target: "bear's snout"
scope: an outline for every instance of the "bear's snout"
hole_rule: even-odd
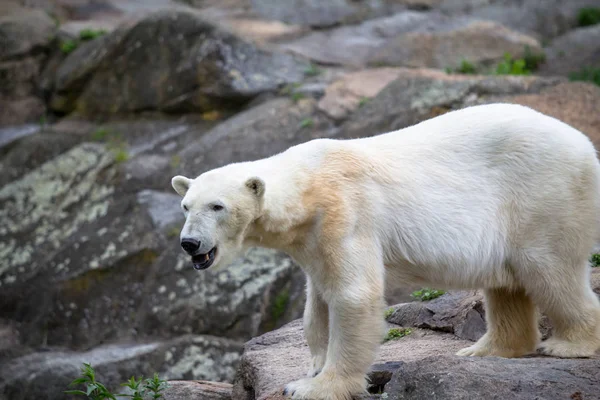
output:
[[[185,238],[181,240],[181,246],[188,254],[193,255],[199,249],[200,245],[200,241],[190,238]]]

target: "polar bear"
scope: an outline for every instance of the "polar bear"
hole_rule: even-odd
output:
[[[383,336],[384,283],[422,285],[451,289],[484,289],[488,331],[477,343],[460,351],[458,355],[516,357],[535,352],[538,345],[544,353],[561,357],[590,357],[600,346],[600,303],[590,287],[588,257],[600,233],[600,166],[593,145],[585,135],[561,121],[520,105],[492,104],[470,107],[448,113],[404,129],[375,136],[350,140],[316,139],[261,160],[231,164],[204,173],[194,179],[176,175],[171,186],[183,197],[181,205],[187,219],[181,231],[181,244],[197,269],[227,265],[249,247],[259,246],[283,250],[296,260],[307,274],[307,298],[303,323],[312,359],[307,378],[287,384],[284,393],[295,399],[347,399],[366,390],[366,374],[375,357]],[[540,343],[536,306],[550,317],[555,327],[552,338]]]

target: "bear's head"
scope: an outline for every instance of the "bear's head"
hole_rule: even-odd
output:
[[[261,214],[263,206],[263,197],[265,190],[265,184],[263,180],[257,177],[242,177],[238,174],[224,173],[223,169],[206,172],[195,179],[190,179],[183,176],[176,176],[172,178],[172,185],[175,191],[183,197],[181,204],[186,220],[180,235],[181,246],[191,257],[195,269],[200,270],[215,266],[227,266],[240,256],[245,249],[244,241],[251,225]]]

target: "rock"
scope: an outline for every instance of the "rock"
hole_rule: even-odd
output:
[[[583,69],[597,67],[600,63],[600,25],[594,25],[589,27],[581,28],[571,31],[553,40],[545,50],[546,54],[546,61],[541,67],[538,73],[544,75],[566,75],[579,72]]]
[[[284,48],[322,63],[355,66],[376,65],[442,68],[458,66],[464,58],[474,63],[490,63],[501,59],[507,51],[515,56],[523,55],[527,46],[534,52],[540,52],[540,44],[533,38],[509,29],[497,23],[464,17],[453,18],[434,12],[405,11],[391,16],[370,20],[356,26],[345,26],[325,32],[315,32],[301,38],[284,43]]]
[[[501,399],[506,398],[527,400],[541,398],[550,400],[569,399],[595,399],[598,395],[597,372],[600,365],[600,360],[535,358],[531,359],[507,359],[495,357],[483,358],[478,357],[433,356],[402,365],[397,371],[391,382],[386,385],[385,391],[391,399],[414,399],[433,398],[441,400],[463,399],[466,392],[471,396]]]
[[[252,8],[255,13],[266,19],[272,19],[282,21],[291,24],[295,24],[320,28],[332,26],[342,23],[349,23],[356,22],[371,17],[391,12],[401,7],[393,2],[358,2],[350,0],[296,0],[283,2],[275,0],[251,0]]]
[[[115,114],[154,110],[173,112],[206,111],[238,108],[260,93],[274,91],[288,83],[300,81],[308,64],[289,55],[274,53],[262,50],[222,30],[192,11],[159,11],[137,22],[127,23],[111,33],[81,46],[68,56],[58,70],[51,105],[54,110],[62,112],[78,111],[84,114]]]
[[[53,38],[56,31],[56,27],[54,22],[47,14],[40,10],[34,10],[22,8],[14,8],[9,15],[0,15],[0,61],[4,61],[19,56],[31,53],[37,50],[44,50],[49,45]]]
[[[301,99],[297,102],[284,98],[277,98],[240,113],[220,124],[201,138],[180,153],[181,158],[180,171],[196,176],[210,169],[233,162],[253,160],[269,156],[285,150],[290,146],[321,137],[333,134],[331,121],[316,112],[316,102],[312,99]]]
[[[0,397],[21,400],[34,398],[42,400],[63,398],[64,390],[73,389],[68,386],[72,380],[78,377],[83,363],[90,363],[96,372],[97,379],[106,385],[110,390],[119,392],[123,390],[119,385],[133,376],[151,377],[156,371],[162,379],[173,380],[180,379],[230,381],[239,362],[240,344],[226,339],[208,336],[188,335],[176,339],[132,344],[126,343],[106,345],[83,352],[75,352],[64,350],[53,350],[29,354],[4,363],[0,367]],[[225,397],[212,397],[218,399]]]
[[[396,80],[386,86],[376,97],[369,101],[352,114],[337,133],[336,137],[347,138],[368,136],[403,128],[444,113],[452,109],[462,108],[467,105],[502,98],[509,94],[528,93],[539,93],[543,88],[554,86],[565,79],[515,76],[479,76],[454,74],[450,75],[438,70],[422,69],[405,69]]]
[[[395,311],[387,318],[388,322],[407,327],[411,326],[444,332],[452,333],[459,338],[474,341],[478,340],[486,332],[485,315],[483,304],[483,296],[475,292],[452,292],[447,293],[436,299],[425,302],[417,302],[401,304],[395,307]]]
[[[347,74],[333,83],[326,88],[324,97],[319,101],[318,106],[320,110],[324,112],[333,119],[340,120],[344,119],[355,110],[371,98],[376,96],[386,85],[397,78],[400,74],[401,69],[387,68],[375,68]]]
[[[232,398],[239,399],[250,398],[248,393],[253,393],[256,400],[279,399],[284,386],[291,381],[304,378],[309,367],[310,361],[310,353],[303,335],[302,322],[298,320],[285,325],[279,329],[255,338],[245,344],[240,366],[236,373]],[[381,376],[383,371],[390,371],[388,378],[398,365],[395,361],[402,355],[401,361],[405,363],[436,355],[451,355],[463,347],[467,346],[471,343],[460,340],[449,334],[437,334],[422,330],[415,329],[413,333],[401,339],[387,342],[382,345],[374,367],[377,372],[371,375]]]
[[[454,355],[457,351],[472,344],[471,340],[462,340],[458,336],[475,340],[481,336],[481,320],[484,316],[481,307],[481,296],[472,291],[448,293],[432,301],[411,303],[399,305],[387,321],[409,326],[421,326],[402,338],[385,342],[380,347],[377,358],[369,374],[371,395],[362,398],[373,399],[464,399],[467,393],[470,398],[566,399],[579,392],[582,399],[595,399],[598,393],[597,374],[600,363],[600,353],[589,359],[562,359],[536,355],[515,359],[495,357],[461,357]],[[264,400],[284,399],[281,395],[284,385],[291,381],[304,378],[310,363],[310,353],[303,333],[302,320],[296,320],[247,342],[235,378],[232,398]],[[600,269],[593,269],[592,280],[595,291],[600,289]],[[389,328],[399,327],[390,323]]]
[[[164,400],[188,400],[192,399],[203,400],[231,400],[232,385],[227,383],[206,381],[168,381],[169,388],[164,391]]]
[[[45,106],[38,89],[37,82],[56,30],[56,26],[50,17],[41,10],[32,10],[14,6],[0,11],[0,128],[10,125],[15,125],[38,120],[45,112]]]

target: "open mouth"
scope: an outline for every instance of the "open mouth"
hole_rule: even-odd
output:
[[[193,267],[197,270],[203,270],[209,268],[213,263],[215,259],[217,251],[217,247],[213,247],[208,253],[203,254],[199,254],[192,256]]]

